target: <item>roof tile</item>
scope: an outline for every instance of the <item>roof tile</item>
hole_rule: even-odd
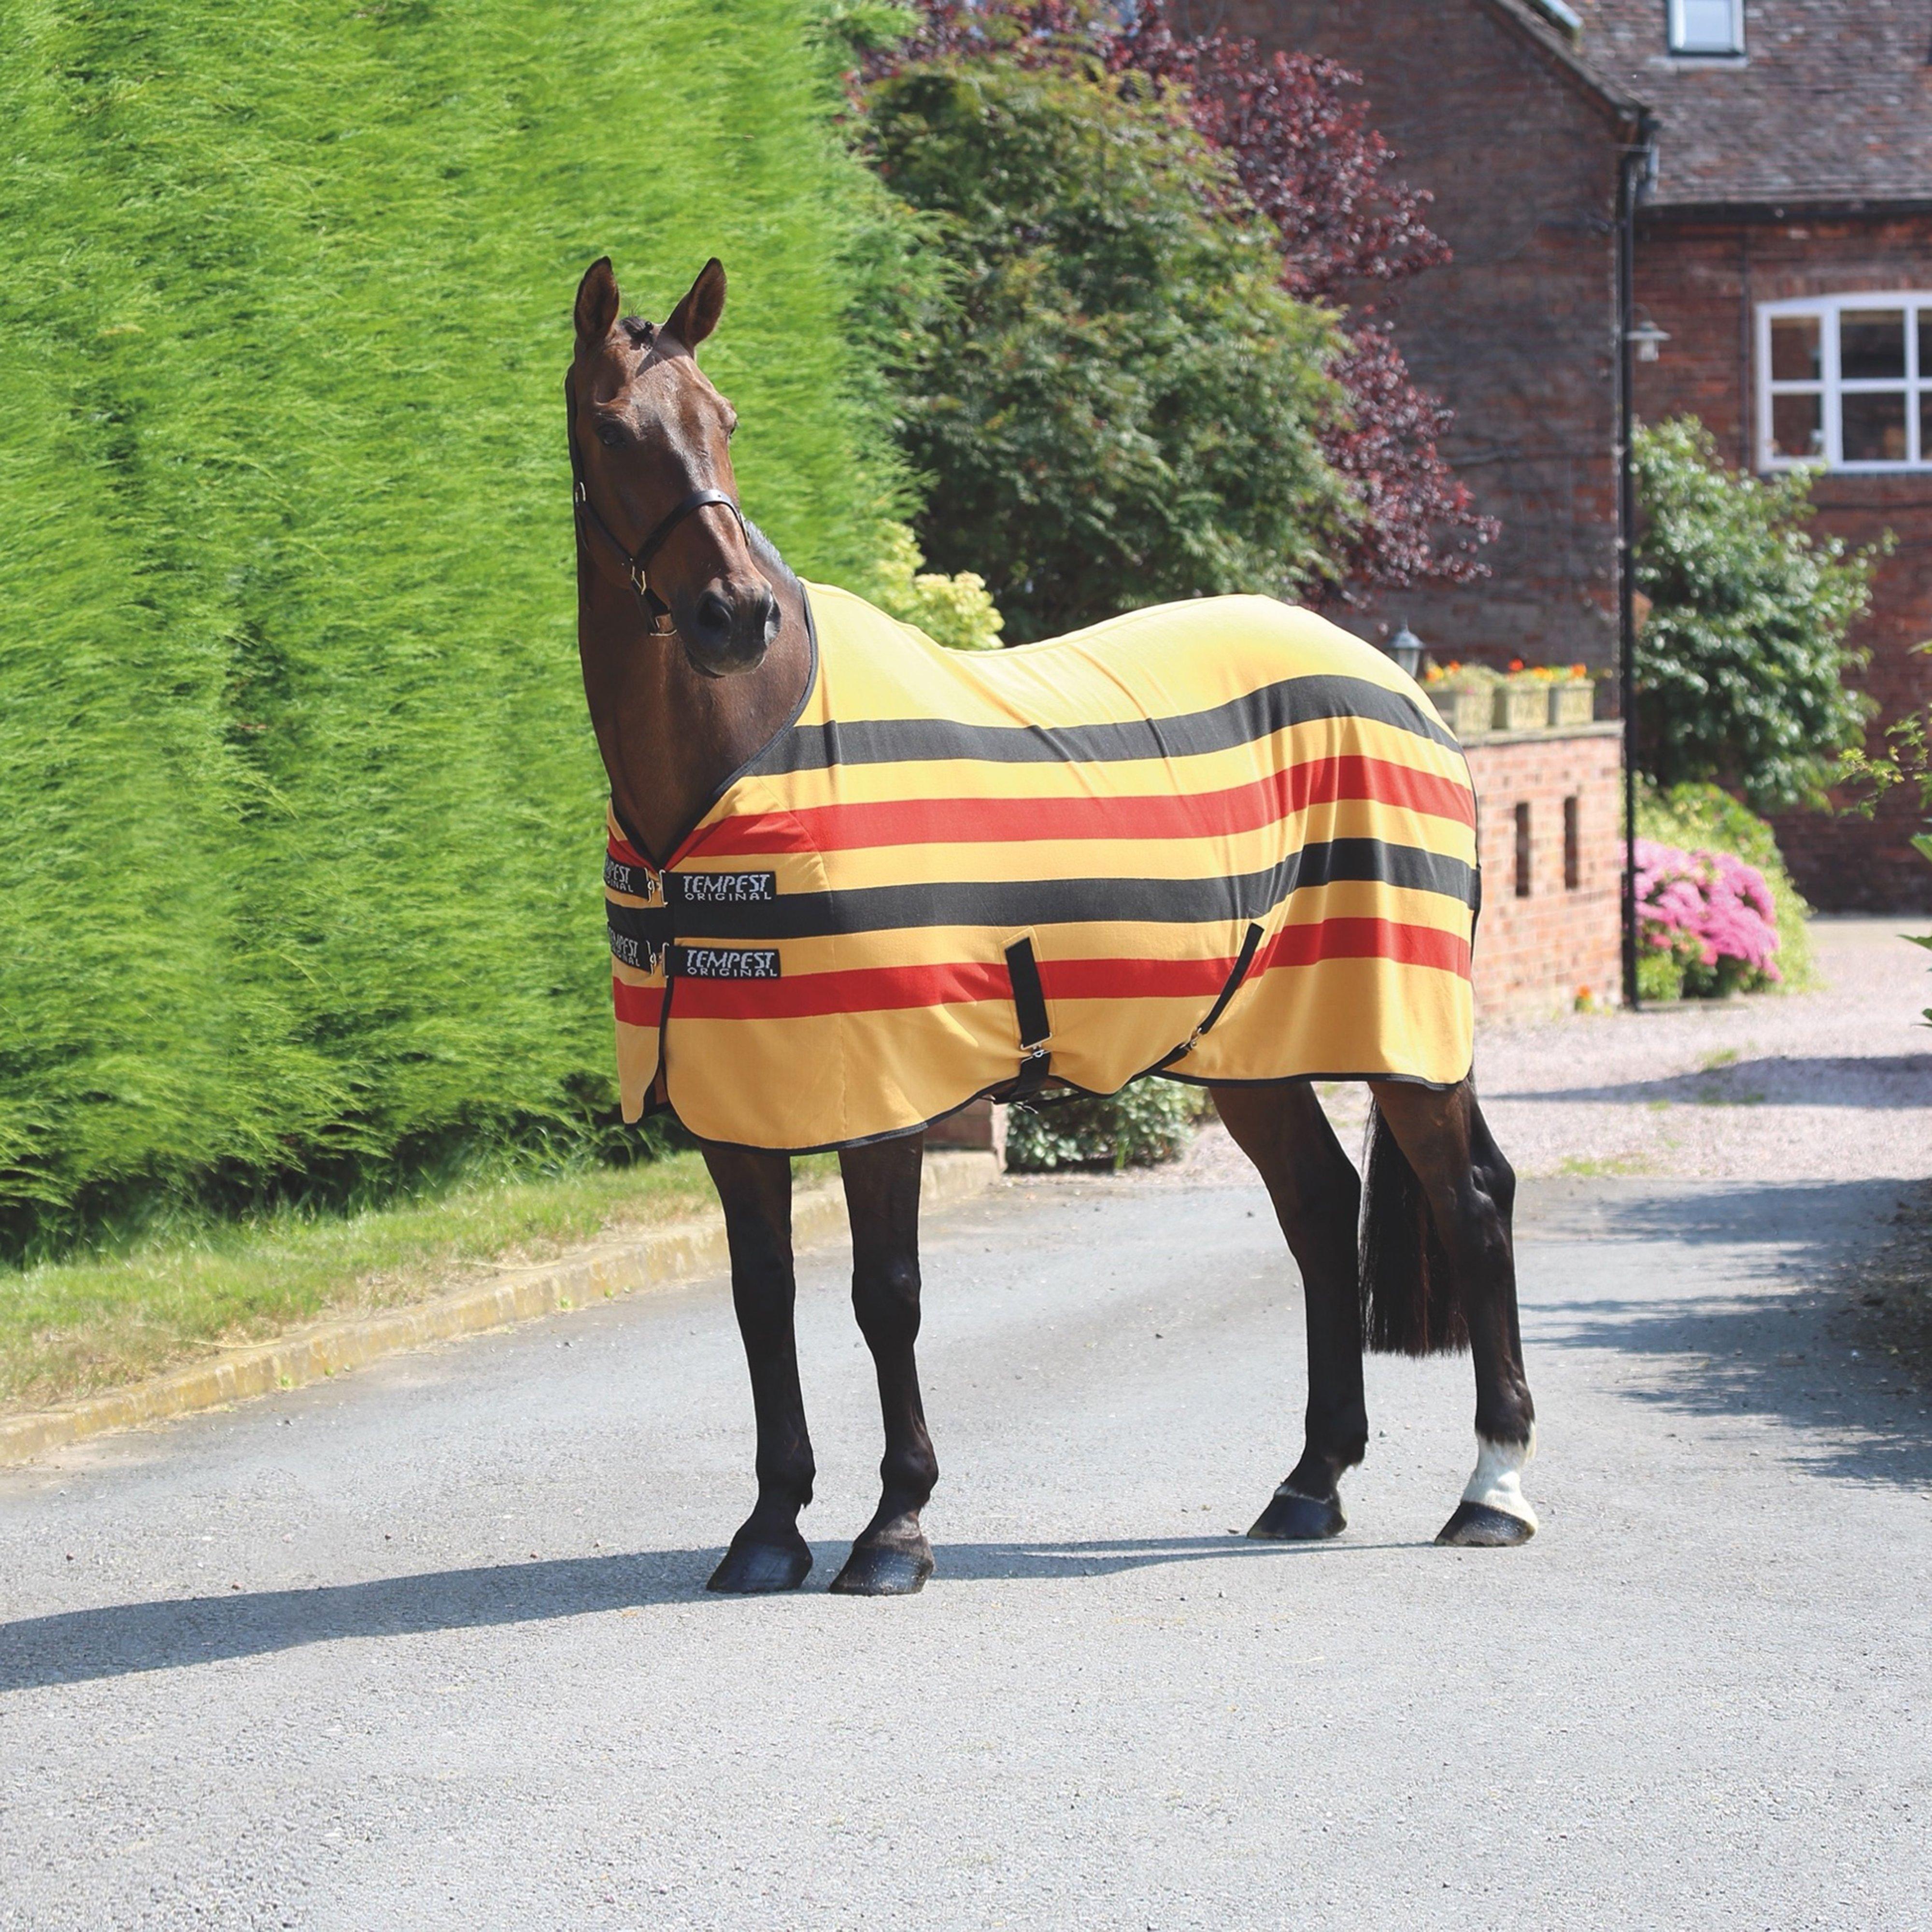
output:
[[[1659,118],[1659,176],[1651,198],[1653,205],[1932,200],[1932,0],[1746,0],[1745,56],[1742,61],[1687,60],[1667,52],[1665,0],[1570,0],[1585,24],[1574,45],[1582,62],[1608,83],[1651,104]]]

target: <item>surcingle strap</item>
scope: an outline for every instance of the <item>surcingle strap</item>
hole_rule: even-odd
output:
[[[1250,922],[1235,962],[1209,1012],[1184,1041],[1162,1058],[1150,1071],[1160,1071],[1185,1058],[1221,1017],[1249,973],[1264,936],[1264,929],[1260,924]]]
[[[1037,1093],[1050,1076],[1052,1055],[1048,1049],[1052,1032],[1031,937],[1024,937],[1005,948],[1005,956],[1012,987],[1022,1058],[1018,1074],[1006,1096],[1010,1100],[1023,1100]]]
[[[1212,1028],[1222,1016],[1247,974],[1264,933],[1260,923],[1250,923],[1239,954],[1229,976],[1210,1011],[1186,1043],[1190,1047]]]

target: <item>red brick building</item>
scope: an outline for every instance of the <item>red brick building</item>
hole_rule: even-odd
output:
[[[1862,545],[1890,529],[1898,548],[1880,568],[1873,611],[1852,640],[1872,653],[1864,683],[1885,707],[1878,726],[1932,698],[1932,660],[1910,650],[1932,635],[1932,5],[1922,0],[1181,0],[1176,18],[1334,58],[1362,76],[1373,122],[1402,153],[1404,175],[1436,194],[1431,220],[1454,250],[1454,262],[1413,285],[1394,314],[1395,332],[1417,376],[1457,412],[1444,452],[1504,529],[1486,583],[1394,596],[1368,616],[1371,630],[1406,616],[1438,654],[1615,662],[1620,177],[1646,176],[1631,221],[1640,416],[1695,411],[1738,466],[1766,471],[1820,462],[1818,529]],[[1828,909],[1932,905],[1932,872],[1904,843],[1914,821],[1902,798],[1875,826],[1802,814],[1778,828],[1802,887]]]
[[[1817,530],[1863,546],[1892,531],[1897,549],[1880,565],[1871,612],[1852,640],[1872,653],[1862,682],[1884,707],[1879,726],[1932,700],[1932,659],[1911,650],[1932,636],[1932,4],[1816,0],[1708,0],[1694,17],[1706,36],[1698,52],[1672,55],[1658,40],[1654,8],[1634,0],[1599,0],[1580,8],[1592,58],[1649,104],[1658,123],[1657,182],[1640,208],[1635,291],[1640,323],[1664,333],[1654,361],[1636,364],[1636,403],[1646,418],[1693,411],[1712,430],[1730,462],[1765,472],[1822,460],[1826,470],[1814,488]],[[1778,835],[1802,887],[1822,907],[1880,910],[1932,906],[1932,869],[1906,845],[1916,817],[1901,796],[1876,826],[1804,813],[1780,822]]]

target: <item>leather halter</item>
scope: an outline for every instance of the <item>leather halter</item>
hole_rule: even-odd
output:
[[[575,428],[574,384],[568,376],[566,382],[568,444],[573,479],[573,509],[579,544],[584,544],[586,519],[620,560],[646,619],[647,634],[663,638],[677,634],[668,606],[648,583],[646,568],[676,528],[690,515],[713,505],[730,509],[748,544],[748,532],[740,506],[728,492],[711,488],[694,489],[655,526],[634,552],[625,546],[589,499]]]

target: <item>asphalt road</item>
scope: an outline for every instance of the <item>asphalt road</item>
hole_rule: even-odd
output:
[[[1900,1927],[1925,1924],[1932,1757],[1932,1418],[1823,1306],[1821,1269],[1891,1198],[1883,1183],[1772,1190],[1623,1181],[1532,1187],[1525,1213],[1526,1328],[1543,1444],[1529,1483],[1544,1532],[1519,1552],[1432,1548],[1472,1460],[1466,1362],[1372,1364],[1372,1460],[1347,1490],[1352,1527],[1334,1544],[1283,1549],[1236,1539],[1294,1455],[1300,1394],[1299,1300],[1256,1192],[1028,1184],[943,1216],[928,1232],[926,1388],[945,1476],[928,1519],[940,1572],[919,1599],[866,1603],[823,1594],[872,1502],[877,1410],[834,1252],[807,1267],[801,1336],[821,1471],[813,1582],[796,1598],[724,1601],[700,1586],[748,1499],[751,1416],[727,1299],[716,1284],[538,1324],[0,1477],[0,1927],[13,1928],[1234,1928]]]

